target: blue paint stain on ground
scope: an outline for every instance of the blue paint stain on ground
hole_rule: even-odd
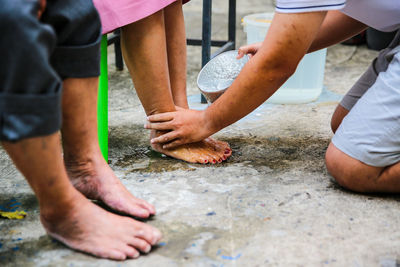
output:
[[[195,247],[197,245],[194,243],[190,246]]]
[[[160,246],[165,246],[166,244],[166,242],[161,242],[157,245]]]
[[[216,254],[217,256],[221,254],[221,249],[219,249]]]
[[[210,212],[205,215],[210,216],[216,215],[216,212],[212,211],[213,212]]]
[[[13,247],[12,250],[14,251],[18,251],[20,249],[17,245],[16,247]]]
[[[0,205],[0,210],[6,212],[13,212],[17,210],[21,205],[20,201],[19,203],[15,198],[12,198],[12,199],[5,203],[6,204]]]
[[[225,260],[236,260],[240,258],[241,257],[241,253],[240,253],[234,257],[230,256],[221,255],[221,258]]]
[[[2,248],[3,244],[1,242],[0,244],[0,248]]]

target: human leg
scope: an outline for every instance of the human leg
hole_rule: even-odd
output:
[[[175,110],[171,89],[168,63],[166,39],[163,10],[152,15],[122,28],[122,37],[121,41],[124,58],[131,75],[135,88],[145,110],[147,115],[171,111]],[[230,154],[230,150],[225,154],[225,149],[218,147],[212,147],[201,142],[199,143],[186,145],[172,150],[165,150],[160,146],[152,145],[153,149],[170,156],[190,162],[206,163],[211,162],[219,162],[227,158]],[[151,136],[154,137],[156,133],[152,131]]]
[[[189,108],[187,100],[186,85],[187,80],[186,77],[187,70],[186,66],[187,56],[186,37],[183,12],[182,9],[182,0],[179,0],[164,8],[164,15],[165,31],[167,51],[168,66],[170,81],[170,86],[174,103],[177,106],[184,108]],[[215,151],[223,151],[227,150],[229,152],[224,156],[228,157],[232,154],[228,143],[210,138],[212,137],[203,140],[204,145]],[[221,159],[215,158],[216,162]]]
[[[184,108],[189,108],[187,100],[186,87],[186,75],[187,71],[186,66],[187,62],[186,43],[186,37],[182,7],[182,1],[179,0],[164,8],[164,18],[167,54],[169,75],[170,79],[170,86],[174,104],[177,106]]]
[[[37,137],[25,139],[15,143],[3,142],[4,147],[18,168],[29,182],[39,201],[40,209],[40,216],[42,223],[49,235],[64,243],[71,248],[89,253],[99,257],[123,260],[128,257],[135,258],[139,256],[138,250],[149,252],[151,248],[161,237],[159,231],[152,227],[132,219],[115,215],[105,211],[89,201],[72,186],[67,175],[63,164],[59,134],[55,133],[49,136]]]
[[[102,257],[121,259],[138,256],[136,248],[145,252],[159,239],[161,235],[158,230],[136,221],[109,213],[96,206],[81,195],[70,183],[63,164],[61,146],[58,131],[61,121],[61,82],[60,78],[50,64],[50,55],[54,49],[57,39],[54,30],[46,23],[39,22],[37,18],[38,4],[34,1],[26,1],[18,0],[12,1],[0,0],[1,7],[0,14],[0,33],[6,42],[1,42],[0,55],[2,59],[0,63],[0,114],[2,121],[0,125],[0,139],[5,149],[31,186],[39,201],[42,222],[49,234],[72,248]],[[66,1],[57,1],[65,5]]]
[[[99,146],[97,132],[97,96],[98,78],[81,78],[77,79],[71,78],[64,80],[63,102],[63,117],[62,132],[64,151],[64,160],[68,175],[76,188],[88,198],[99,200],[115,210],[138,217],[145,218],[155,214],[155,210],[153,206],[145,201],[134,197],[122,184],[113,172],[102,156]]]
[[[400,192],[400,138],[399,134],[400,130],[399,120],[400,116],[400,75],[400,45],[388,53],[386,57],[390,63],[386,70],[379,71],[379,75],[374,83],[351,110],[340,125],[326,153],[326,162],[328,170],[341,185],[351,190],[362,192],[385,192],[396,193]]]

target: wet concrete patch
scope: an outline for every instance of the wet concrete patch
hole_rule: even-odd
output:
[[[258,170],[262,170],[266,168],[270,169],[275,172],[286,171],[294,168],[310,172],[325,172],[324,155],[329,143],[329,139],[310,137],[306,136],[290,137],[278,137],[274,136],[261,138],[254,136],[245,136],[247,137],[227,138],[223,140],[229,143],[233,151],[232,155],[225,163],[213,165],[215,167],[223,167],[238,163],[243,163]],[[128,154],[112,158],[112,164],[117,167],[130,172],[160,172],[180,170],[186,170],[190,171],[196,168],[206,168],[211,165],[194,164],[191,164],[171,158],[154,151],[146,144],[139,143],[135,145],[130,145],[130,150]]]

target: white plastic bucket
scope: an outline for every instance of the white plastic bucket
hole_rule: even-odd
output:
[[[267,100],[271,103],[290,104],[308,103],[316,100],[322,92],[326,54],[326,48],[312,53],[305,55],[299,64],[295,73]],[[275,13],[261,13],[245,16],[243,19],[243,24],[244,30],[247,34],[247,44],[262,42],[265,38],[274,14]]]

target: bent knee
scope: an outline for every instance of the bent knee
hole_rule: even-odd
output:
[[[340,150],[330,143],[325,156],[325,160],[328,172],[332,175],[339,185],[349,190],[357,192],[371,192],[375,191],[376,183],[375,183],[381,171],[380,168],[369,166],[363,163],[358,160],[351,157]]]

